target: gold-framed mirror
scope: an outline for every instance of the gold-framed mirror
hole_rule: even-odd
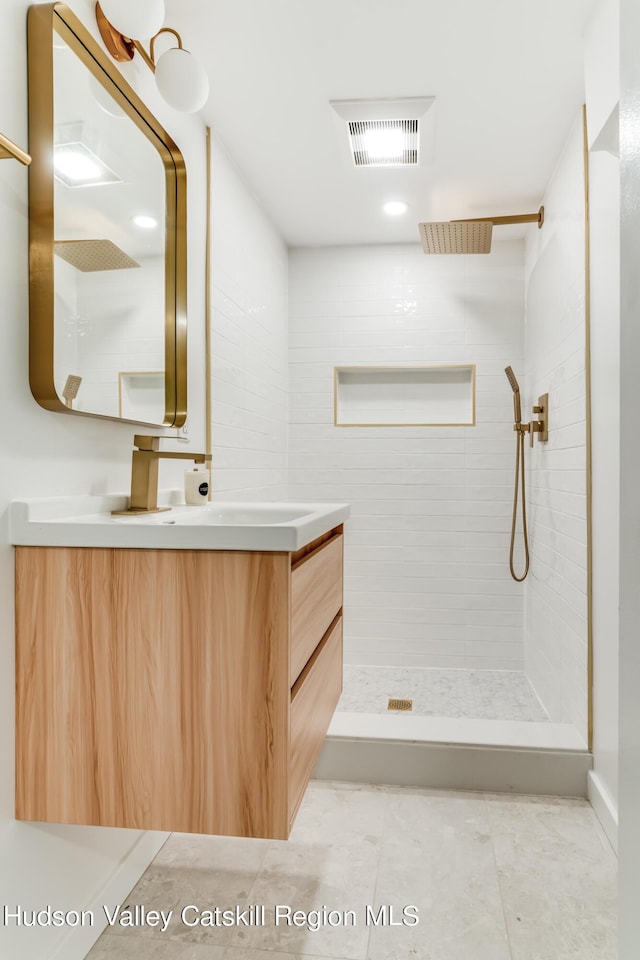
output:
[[[63,2],[31,6],[28,11],[29,147],[32,157],[29,181],[30,318],[29,375],[31,390],[37,402],[48,410],[157,426],[182,427],[187,413],[187,331],[186,170],[181,151],[72,11]],[[137,377],[143,388],[138,407],[135,394],[127,399],[126,416],[122,416],[121,370],[162,374],[151,404],[147,378]]]

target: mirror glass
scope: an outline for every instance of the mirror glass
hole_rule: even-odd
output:
[[[30,140],[35,147],[30,182],[32,284],[31,299],[31,386],[37,401],[49,409],[157,425],[180,426],[186,416],[186,346],[185,295],[186,267],[183,165],[179,151],[75,17],[63,4],[29,8]],[[49,10],[48,25],[38,13]],[[32,96],[33,73],[39,88]],[[51,65],[50,76],[45,76],[47,59]]]
[[[64,398],[68,376],[81,378],[75,398],[70,401],[75,409],[116,417],[163,423],[165,410],[164,366],[165,218],[164,165],[156,149],[62,39],[54,33],[54,193],[55,385],[57,394]]]

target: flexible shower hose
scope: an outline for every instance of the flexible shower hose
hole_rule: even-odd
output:
[[[518,429],[516,433],[516,456],[514,496],[512,522],[509,562],[511,577],[518,582],[522,582],[527,576],[529,568],[529,552],[526,511],[525,482],[525,431]],[[524,572],[521,576],[517,575],[514,568],[514,552],[516,531],[519,481],[520,481],[522,508],[523,540],[524,544],[525,564]]]

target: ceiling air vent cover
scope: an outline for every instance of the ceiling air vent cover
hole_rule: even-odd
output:
[[[435,97],[409,97],[397,99],[367,100],[331,100],[330,104],[338,116],[345,122],[351,156],[356,167],[413,166],[432,161],[434,137],[433,109]]]
[[[385,166],[416,165],[418,161],[418,119],[408,120],[395,120],[353,121],[348,124],[350,142],[355,166]]]

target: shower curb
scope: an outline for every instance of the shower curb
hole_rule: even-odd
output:
[[[455,744],[328,736],[313,774],[314,779],[445,789],[568,797],[587,798],[588,775],[593,765],[593,756],[588,751]]]

